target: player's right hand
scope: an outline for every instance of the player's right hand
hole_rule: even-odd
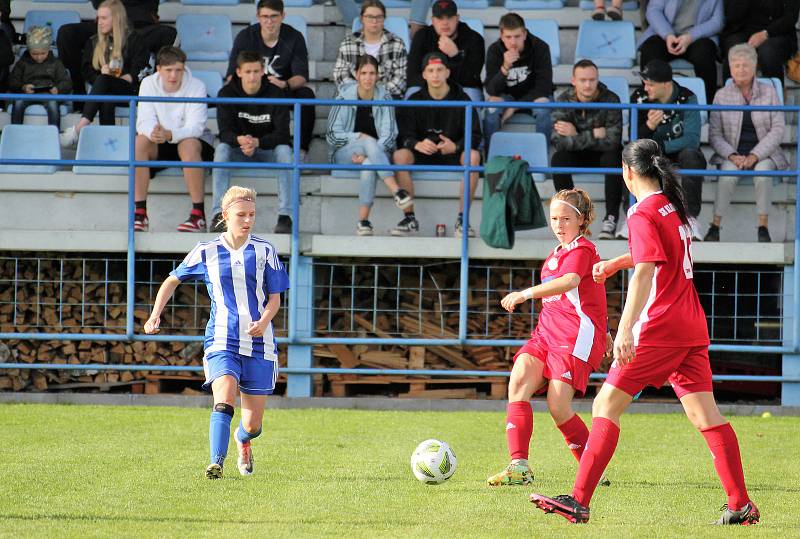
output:
[[[595,282],[600,284],[604,283],[607,278],[611,276],[616,272],[610,270],[610,266],[609,261],[601,261],[594,264],[592,270],[592,277]]]
[[[159,316],[153,317],[152,316],[144,323],[144,330],[146,334],[154,334],[159,332],[160,318]]]
[[[513,312],[515,310],[515,306],[525,301],[523,294],[519,292],[512,292],[507,295],[501,300],[501,306],[509,312]]]

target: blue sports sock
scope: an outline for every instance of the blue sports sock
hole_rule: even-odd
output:
[[[236,435],[237,440],[241,443],[245,443],[261,435],[263,429],[259,428],[255,433],[249,433],[244,427],[241,421],[240,422]]]
[[[211,413],[210,418],[209,438],[210,442],[210,459],[211,463],[216,463],[222,466],[227,453],[230,435],[230,426],[233,414],[233,407],[224,404],[227,408],[224,409],[218,404]]]

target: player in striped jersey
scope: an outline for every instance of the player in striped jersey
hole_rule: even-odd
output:
[[[550,203],[550,224],[559,244],[546,259],[541,270],[542,283],[522,291],[513,292],[502,298],[501,305],[511,313],[518,304],[530,299],[541,298],[542,306],[537,325],[528,342],[516,353],[508,390],[509,403],[507,412],[506,433],[511,462],[506,469],[487,479],[489,486],[529,484],[534,479],[527,461],[533,429],[533,417],[530,400],[534,394],[546,388],[549,411],[573,455],[579,462],[589,435],[587,427],[571,407],[572,396],[585,394],[590,372],[597,369],[611,341],[606,332],[606,303],[605,286],[592,280],[592,266],[601,260],[596,248],[585,236],[594,217],[593,205],[587,193],[579,189],[559,190]]]
[[[573,523],[587,523],[590,515],[589,506],[596,486],[615,451],[620,433],[620,417],[638,393],[647,386],[661,387],[668,380],[682,404],[689,420],[702,434],[712,455],[715,469],[727,496],[723,515],[716,523],[722,525],[749,525],[759,523],[761,513],[750,498],[745,483],[738,441],[734,430],[721,414],[715,401],[708,352],[709,338],[706,318],[693,282],[692,235],[680,182],[671,164],[654,140],[642,139],[627,144],[622,154],[623,180],[638,202],[628,210],[629,252],[611,260],[595,264],[592,275],[599,284],[622,269],[634,268],[613,347],[615,360],[593,404],[592,429],[579,467],[571,494],[552,497],[534,493],[529,498],[542,511],[559,514]],[[682,522],[676,514],[675,521]]]
[[[280,306],[280,294],[289,287],[288,277],[274,247],[268,242],[251,234],[256,212],[256,191],[233,185],[225,194],[221,205],[228,230],[213,241],[199,242],[159,288],[151,316],[143,326],[147,334],[158,333],[161,312],[180,283],[192,279],[202,280],[206,283],[211,301],[210,319],[207,325],[204,344],[205,389],[212,388],[214,405],[210,420],[210,463],[205,472],[208,479],[221,479],[228,446],[237,390],[241,395],[241,421],[234,434],[238,450],[238,469],[243,476],[253,473],[253,459],[250,441],[260,435],[266,396],[273,392],[278,373],[278,354],[272,322]]]

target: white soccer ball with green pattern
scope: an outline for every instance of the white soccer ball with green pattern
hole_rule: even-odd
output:
[[[429,484],[438,484],[442,483],[451,477],[455,472],[457,465],[457,460],[455,454],[447,443],[434,439],[430,439],[424,441],[418,445],[411,457],[411,466],[414,476],[420,481]]]

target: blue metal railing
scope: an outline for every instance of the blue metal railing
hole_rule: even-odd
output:
[[[518,346],[526,341],[519,339],[467,339],[467,287],[469,267],[468,235],[464,234],[461,241],[458,337],[449,339],[302,337],[297,336],[297,287],[298,283],[300,171],[357,170],[405,170],[463,172],[463,192],[470,193],[470,173],[483,171],[485,167],[471,165],[466,153],[472,142],[472,113],[475,108],[558,109],[609,109],[630,111],[630,140],[637,139],[637,111],[646,109],[731,111],[747,109],[754,111],[775,111],[800,113],[800,106],[677,105],[673,104],[475,102],[453,101],[355,101],[324,99],[171,98],[160,97],[73,96],[51,95],[46,100],[64,101],[114,101],[129,106],[129,155],[127,160],[75,160],[5,159],[1,164],[18,165],[56,165],[127,166],[129,170],[126,327],[125,334],[37,333],[0,332],[0,339],[126,341],[201,341],[203,336],[157,335],[141,335],[134,332],[135,235],[133,229],[134,207],[134,174],[136,166],[159,167],[257,169],[292,169],[292,226],[290,257],[289,325],[287,338],[278,338],[278,342],[293,345],[350,344],[505,346]],[[392,165],[366,165],[300,162],[299,140],[301,109],[302,105],[341,106],[444,107],[465,109],[465,166],[425,165],[404,166]],[[140,161],[135,160],[136,106],[141,102],[213,103],[227,105],[258,103],[291,106],[293,110],[293,162],[289,164],[267,163],[231,163]],[[790,343],[782,346],[762,346],[727,344],[711,344],[711,351],[795,355],[800,354],[800,301],[796,301],[800,283],[800,271],[793,271],[791,298],[784,303],[791,306],[792,321]],[[287,374],[387,374],[391,373],[454,376],[508,376],[508,372],[486,371],[425,371],[370,369],[283,368]],[[108,365],[95,366],[33,363],[0,363],[0,368],[95,370],[197,370],[191,367]],[[800,167],[791,170],[775,171],[725,171],[710,169],[685,169],[680,172],[689,175],[716,176],[741,176],[800,177]],[[544,167],[530,166],[530,173],[620,173],[618,168]],[[715,380],[798,382],[798,378],[785,376],[714,376]],[[796,218],[794,264],[795,270],[800,254],[800,223]],[[0,94],[0,100],[20,99],[40,102],[43,96]],[[463,227],[468,230],[470,197],[464,196]],[[797,126],[797,149],[800,157],[800,126]],[[592,375],[599,379],[604,375]]]

